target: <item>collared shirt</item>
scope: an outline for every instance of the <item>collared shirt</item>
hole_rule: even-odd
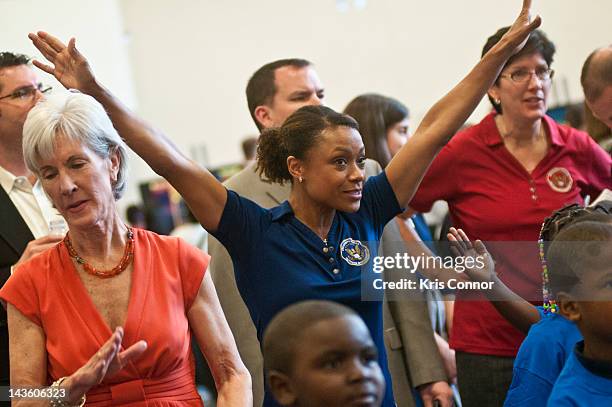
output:
[[[387,381],[385,399],[382,406],[394,406],[391,383],[387,365],[383,337],[382,305],[380,301],[362,301],[362,280],[372,269],[373,258],[377,255],[378,246],[385,224],[402,211],[384,172],[377,176],[370,177],[365,184],[359,210],[354,213],[336,212],[325,244],[317,234],[296,218],[290,205],[287,201],[272,209],[265,209],[232,191],[228,191],[228,199],[217,231],[213,234],[227,249],[232,258],[238,288],[249,310],[260,341],[269,322],[277,313],[287,306],[303,300],[322,299],[338,302],[351,307],[360,315],[368,327],[379,352],[379,363]],[[264,406],[274,406],[270,396],[266,393]]]
[[[612,398],[612,367],[609,363],[587,359],[583,354],[584,346],[584,341],[577,343],[575,349],[570,355],[558,379],[555,384],[547,405],[548,407],[581,406],[587,407],[596,406],[610,406]]]
[[[541,270],[537,242],[542,223],[553,211],[571,203],[582,203],[585,196],[597,197],[602,190],[612,186],[612,158],[585,133],[559,124],[546,115],[542,120],[550,140],[550,148],[546,155],[531,172],[527,171],[506,148],[496,126],[493,113],[488,115],[478,124],[454,136],[438,155],[430,167],[410,205],[419,212],[427,212],[436,200],[447,200],[453,225],[462,228],[472,240],[479,239],[485,242],[511,242],[506,244],[488,245],[496,264],[496,270],[505,284],[527,299],[534,301],[541,296]],[[452,348],[469,353],[514,357],[524,336],[507,322],[483,296],[481,301],[456,301],[451,342]]]
[[[32,186],[29,180],[24,176],[15,176],[4,168],[0,166],[0,183],[2,187],[8,195],[35,238],[39,238],[48,235],[50,231],[49,226],[50,222],[58,220],[62,218],[58,211],[54,208],[43,190],[39,180]]]
[[[552,389],[576,343],[582,340],[582,335],[575,324],[558,313],[543,314],[543,307],[537,307],[542,319],[530,328],[529,332],[521,346],[514,362],[513,379],[505,400],[504,407],[521,407],[526,405],[539,406],[545,406]]]

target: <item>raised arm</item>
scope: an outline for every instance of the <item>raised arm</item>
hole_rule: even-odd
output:
[[[71,38],[67,46],[58,39],[44,32],[28,35],[35,46],[53,66],[34,61],[34,65],[53,76],[68,89],[76,89],[93,97],[104,106],[116,129],[130,147],[150,165],[153,170],[171,183],[186,201],[196,217],[207,230],[213,232],[217,229],[227,198],[225,189],[214,176],[183,155],[173,143],[164,135],[139,118],[125,106],[108,90],[97,81],[87,60],[75,47],[75,39]]]
[[[435,156],[443,146],[468,118],[497,77],[508,59],[523,47],[530,33],[540,25],[541,21],[539,17],[530,22],[531,0],[523,0],[522,10],[510,29],[504,36],[477,64],[466,77],[428,111],[415,133],[389,163],[386,169],[387,176],[400,205],[407,205],[417,189],[426,171]]]

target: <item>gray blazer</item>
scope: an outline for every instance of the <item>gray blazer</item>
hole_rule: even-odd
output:
[[[399,407],[411,407],[415,405],[411,388],[434,381],[447,380],[441,359],[436,346],[424,296],[419,301],[407,301],[387,302],[383,305],[385,333],[385,343],[396,402]],[[209,267],[220,302],[237,344],[241,356],[252,377],[253,395],[253,405],[258,407],[262,405],[264,391],[262,354],[254,325],[237,288],[231,259],[225,248],[211,236],[208,251],[212,258]],[[255,171],[254,163],[224,182],[226,187],[266,208],[270,208],[278,205],[289,198],[291,185],[270,184],[263,182]],[[382,251],[386,255],[384,240],[401,241],[399,230],[393,221],[385,229],[383,236]],[[382,171],[380,165],[374,161],[366,160],[366,176],[376,175]]]

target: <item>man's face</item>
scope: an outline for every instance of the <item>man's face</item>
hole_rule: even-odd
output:
[[[317,74],[312,66],[307,66],[299,68],[292,66],[285,66],[275,70],[275,80],[276,92],[270,105],[257,107],[261,110],[257,116],[261,125],[265,128],[280,127],[291,114],[303,106],[312,105],[319,105],[323,104],[324,90]]]
[[[32,97],[24,98],[14,98],[10,97],[0,100],[0,144],[8,147],[21,149],[23,125],[30,110],[41,97],[41,93],[37,91]],[[38,78],[32,69],[25,65],[0,68],[0,97],[9,95],[23,88],[32,87],[36,87],[38,83]]]
[[[586,100],[587,105],[591,110],[594,116],[601,121],[610,128],[612,129],[612,85],[606,87],[602,95],[598,99],[594,101]]]

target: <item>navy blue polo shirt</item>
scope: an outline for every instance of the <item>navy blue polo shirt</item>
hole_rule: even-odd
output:
[[[327,248],[319,236],[294,216],[293,210],[287,201],[274,208],[266,209],[232,191],[228,191],[227,200],[217,231],[213,234],[227,249],[232,259],[238,288],[254,322],[259,340],[271,319],[286,306],[307,299],[331,300],[348,306],[356,311],[366,323],[379,352],[379,362],[387,382],[384,406],[394,407],[391,381],[388,370],[383,338],[382,304],[378,301],[361,301],[361,270],[371,270],[372,258],[377,255],[378,244],[386,224],[402,210],[388,181],[386,174],[382,173],[368,179],[364,186],[360,208],[355,214],[336,211],[327,239]],[[272,397],[266,392],[265,406],[273,406]]]

